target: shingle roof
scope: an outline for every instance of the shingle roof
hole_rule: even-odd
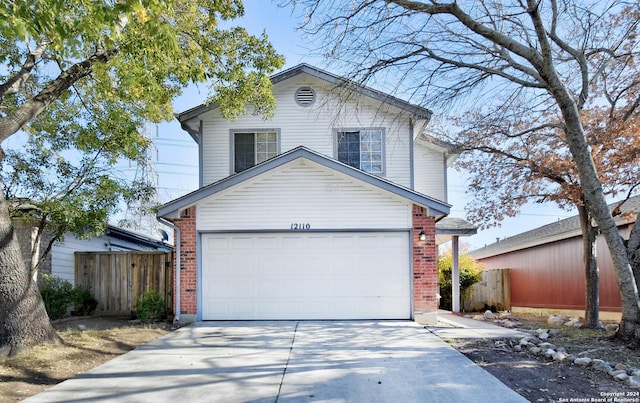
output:
[[[436,234],[468,235],[473,235],[477,233],[477,229],[478,227],[467,221],[463,219],[454,217],[446,217],[436,223]]]
[[[579,236],[581,235],[581,231],[579,218],[577,215],[572,217],[552,223],[518,234],[488,245],[470,252],[470,255],[477,259],[486,258],[506,253],[552,242]],[[619,225],[627,223],[634,222],[635,216],[630,220],[625,216],[625,213],[636,212],[640,211],[640,196],[635,196],[626,201],[621,207],[621,215],[617,216],[616,221]],[[616,207],[618,202],[609,204],[610,211]]]

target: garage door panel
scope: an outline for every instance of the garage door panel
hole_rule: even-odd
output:
[[[410,317],[410,268],[407,254],[409,238],[407,232],[395,233],[325,233],[273,234],[204,234],[202,256],[202,319],[406,319]]]
[[[268,278],[260,280],[256,284],[256,297],[264,299],[271,299],[275,300],[281,297],[281,291],[280,280],[276,278]]]
[[[331,279],[327,278],[317,278],[306,280],[305,284],[305,288],[307,293],[306,295],[324,295],[330,297],[335,295],[335,288],[336,282]]]
[[[222,278],[218,281],[212,282],[207,282],[203,287],[203,295],[215,295],[219,298],[226,298],[233,297],[233,291],[230,287],[230,285],[228,281],[225,282]]]
[[[256,305],[256,317],[269,317],[277,315],[281,312],[280,304],[272,300],[268,300],[263,303]]]
[[[203,310],[207,311],[210,315],[224,317],[224,316],[228,317],[232,315],[231,308],[233,304],[232,301],[225,302],[211,301],[203,300]]]
[[[230,239],[231,247],[234,250],[239,250],[243,249],[248,250],[252,250],[254,247],[254,238],[249,236],[243,235],[241,236],[235,236]]]
[[[261,250],[265,249],[269,251],[276,249],[279,245],[279,240],[278,238],[274,236],[270,237],[265,236],[261,236],[256,239],[256,248]]]

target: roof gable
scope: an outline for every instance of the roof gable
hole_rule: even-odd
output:
[[[197,190],[161,206],[158,212],[158,217],[177,218],[180,211],[193,205],[205,198],[227,189],[299,158],[303,158],[360,181],[398,196],[418,205],[428,208],[431,215],[440,218],[449,214],[451,205],[421,194],[410,189],[396,184],[383,178],[370,174],[315,152],[305,147],[300,146],[255,166]]]
[[[335,75],[310,65],[304,63],[283,71],[271,76],[271,83],[276,84],[301,74],[307,74],[327,82],[335,86],[372,98],[376,100],[396,107],[402,110],[410,113],[417,119],[429,120],[432,114],[430,110],[410,103],[388,94],[359,84],[355,82]],[[210,103],[197,106],[181,113],[175,115],[185,128],[185,122],[218,107],[216,103]]]

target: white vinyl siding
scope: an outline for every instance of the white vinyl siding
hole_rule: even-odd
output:
[[[203,184],[207,185],[229,176],[231,172],[229,130],[243,130],[247,128],[265,128],[276,127],[280,129],[280,154],[299,146],[303,146],[335,159],[334,146],[335,129],[351,127],[362,128],[371,127],[384,128],[385,146],[384,177],[403,186],[411,186],[410,158],[411,142],[409,130],[409,116],[399,114],[399,110],[366,98],[357,98],[353,96],[341,101],[328,95],[333,86],[305,74],[301,74],[274,86],[277,108],[273,117],[267,120],[249,113],[233,121],[223,120],[217,108],[199,117],[203,122],[202,154]],[[301,107],[295,100],[295,91],[302,86],[310,86],[316,93],[316,100],[311,106]]]
[[[73,284],[75,283],[74,274],[74,252],[79,251],[107,251],[106,245],[107,240],[102,237],[83,240],[77,238],[71,234],[66,234],[64,238],[64,242],[54,244],[51,251],[52,269],[52,274],[57,276]]]
[[[446,175],[446,166],[443,154],[420,145],[416,145],[414,149],[414,189],[418,192],[446,202],[447,198],[446,185],[445,181]]]
[[[411,229],[411,204],[382,190],[370,186],[306,160],[296,160],[277,169],[263,174],[200,201],[197,205],[197,231],[242,230],[290,230],[292,224],[309,224],[311,230],[328,229]]]
[[[407,232],[339,233],[318,233],[202,234],[202,320],[301,319],[409,319],[411,315],[411,278],[408,251],[409,237]]]

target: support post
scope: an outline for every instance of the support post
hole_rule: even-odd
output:
[[[460,280],[459,257],[459,236],[455,235],[452,238],[452,257],[453,261],[452,274],[452,312],[456,313],[460,313]]]

